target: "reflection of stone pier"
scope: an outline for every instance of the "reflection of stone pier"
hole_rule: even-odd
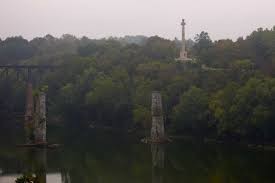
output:
[[[71,183],[69,174],[66,170],[64,173],[57,172],[61,170],[57,169],[48,171],[47,158],[47,149],[44,149],[32,148],[30,149],[25,149],[24,155],[21,160],[23,161],[21,162],[20,160],[20,167],[15,166],[17,167],[10,168],[9,164],[8,168],[3,170],[2,174],[0,174],[0,183],[15,183],[16,180],[23,182],[27,182],[26,179],[33,181],[33,183]],[[63,179],[64,175],[67,177],[65,180]]]
[[[151,145],[152,159],[152,163],[153,167],[162,168],[164,168],[164,160],[165,156],[164,147],[163,145],[153,144]]]
[[[47,150],[45,149],[36,149],[31,153],[33,153],[34,163],[34,169],[33,171],[35,174],[39,183],[46,183],[47,181],[46,177],[47,165]]]
[[[71,183],[71,179],[69,173],[67,172],[65,172],[61,174],[61,179],[62,183]]]
[[[24,163],[26,168],[22,176],[18,177],[17,178],[15,182],[24,182],[43,183],[47,183],[47,150],[45,149],[28,149],[26,153],[26,158]]]
[[[151,145],[152,159],[152,183],[162,183],[163,181],[163,177],[162,173],[164,168],[165,158],[165,153],[164,146],[162,145],[157,144],[153,144]]]

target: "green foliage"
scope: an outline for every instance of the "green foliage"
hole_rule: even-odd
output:
[[[228,84],[225,88],[221,90],[216,93],[211,101],[210,105],[210,109],[212,110],[215,117],[218,121],[217,128],[220,135],[227,134],[234,134],[240,136],[257,136],[261,138],[269,139],[275,137],[271,132],[273,131],[275,126],[274,122],[275,116],[272,112],[274,108],[274,91],[275,83],[274,79],[267,78],[261,79],[256,78],[252,78],[246,82],[244,86],[239,87],[238,85],[234,84]]]
[[[138,105],[138,107],[137,105],[133,111],[133,120],[138,126],[142,126],[143,128],[148,129],[151,127],[151,111],[148,109],[142,106]]]
[[[207,63],[209,62],[208,53],[209,50],[212,46],[212,42],[208,33],[203,31],[204,32],[200,32],[202,33],[196,35],[195,40],[195,44],[193,48],[193,49],[195,53],[193,54],[197,55],[199,60],[203,62]]]
[[[207,123],[208,111],[208,96],[203,90],[196,87],[192,87],[180,97],[180,102],[174,109],[173,120],[175,124],[177,129],[181,129],[188,132],[189,130],[197,135],[203,135],[203,134],[206,129],[208,125]]]
[[[3,63],[8,64],[16,63],[18,61],[30,58],[34,55],[35,51],[31,44],[26,40],[21,37],[10,37],[12,38],[7,38],[7,39],[1,42],[0,47],[0,59]]]
[[[164,103],[163,107],[167,127],[178,133],[188,133],[193,135],[202,136],[209,134],[221,137],[234,137],[275,141],[274,111],[275,107],[275,80],[275,30],[265,30],[259,29],[244,39],[240,37],[237,41],[227,40],[212,41],[208,33],[204,32],[197,35],[194,42],[188,40],[188,48],[190,55],[199,61],[195,64],[184,64],[175,62],[179,52],[179,40],[170,41],[156,36],[149,38],[142,36],[93,40],[86,37],[79,39],[71,35],[64,35],[60,38],[56,38],[50,35],[28,41],[20,37],[8,38],[0,42],[0,64],[44,64],[63,65],[59,69],[43,73],[39,76],[39,71],[32,73],[34,80],[40,90],[47,90],[48,116],[50,122],[63,121],[59,123],[74,129],[86,128],[92,124],[96,126],[106,126],[123,129],[136,128],[149,128],[151,121],[150,112],[152,91],[156,90],[161,91]],[[24,77],[20,76],[21,80],[16,79],[16,72],[10,72],[8,78],[0,77],[0,109],[1,119],[9,118],[15,112],[24,113],[25,97],[25,88]],[[40,86],[49,86],[46,89]]]
[[[218,124],[217,125],[218,134],[222,134],[226,133],[227,130],[231,131],[233,127],[234,123],[232,114],[229,113],[231,112],[230,108],[233,103],[236,94],[236,90],[237,90],[239,86],[235,83],[229,83],[226,87],[221,90],[218,91],[211,99],[209,105],[209,107],[214,117],[219,120]]]
[[[16,179],[15,183],[39,183],[38,179],[34,176],[30,174],[26,174]]]
[[[86,104],[92,106],[97,109],[96,117],[97,116],[97,120],[103,122],[101,123],[110,124],[110,122],[114,122],[118,123],[126,120],[130,112],[128,108],[130,106],[129,101],[129,90],[127,86],[129,83],[129,77],[126,71],[122,69],[112,71],[112,77],[107,76],[103,76],[96,78],[93,82],[94,89],[86,94]],[[120,126],[123,124],[118,124],[116,125]],[[118,118],[121,121],[117,121]]]
[[[143,52],[146,56],[154,59],[163,60],[172,59],[176,58],[176,51],[177,51],[174,43],[168,40],[163,39],[159,37],[155,36],[148,39],[147,42],[143,48]]]

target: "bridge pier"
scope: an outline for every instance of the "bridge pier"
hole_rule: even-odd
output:
[[[42,91],[41,90],[35,98],[33,95],[33,86],[31,82],[28,82],[27,85],[26,104],[25,123],[25,125],[24,123],[26,138],[26,143],[29,144],[45,144],[47,143],[46,136],[46,93]]]
[[[22,145],[27,147],[36,146],[47,145],[46,142],[46,97],[45,90],[40,92],[38,96],[34,102],[33,89],[33,84],[36,78],[32,77],[32,71],[37,70],[41,73],[41,72],[46,70],[51,71],[60,66],[48,65],[0,65],[0,75],[5,74],[7,77],[10,69],[16,71],[18,80],[21,72],[22,76],[27,79],[26,100],[24,120],[24,124],[26,140],[26,144]],[[50,146],[52,147],[56,147],[57,143]],[[26,78],[25,76],[26,73]]]
[[[152,104],[151,108],[152,118],[151,137],[151,141],[156,143],[160,143],[167,140],[166,139],[164,128],[163,110],[162,105],[162,100],[160,92],[156,92],[156,91],[152,93]]]
[[[157,91],[153,91],[155,92],[152,92],[152,96],[151,113],[152,117],[151,136],[148,138],[144,138],[140,141],[144,143],[159,144],[171,142],[171,140],[167,137],[165,133],[164,122],[163,112],[162,101],[161,93]]]
[[[34,127],[34,140],[36,144],[40,144],[47,143],[46,136],[46,93],[42,91],[36,96],[35,114]]]
[[[31,82],[29,80],[27,84],[26,99],[26,103],[25,120],[24,127],[25,129],[26,143],[30,144],[34,142],[34,135],[33,131],[34,127],[34,121],[33,116],[34,108],[33,91],[33,87]]]

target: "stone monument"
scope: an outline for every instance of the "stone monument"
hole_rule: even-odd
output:
[[[186,46],[185,33],[185,26],[186,24],[184,19],[182,19],[182,24],[181,22],[182,28],[182,45],[180,53],[180,57],[176,59],[176,61],[187,62],[192,61],[192,59],[190,58],[188,58],[188,54],[186,50]]]

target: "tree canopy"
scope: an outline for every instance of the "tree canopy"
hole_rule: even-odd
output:
[[[40,79],[38,73],[33,73],[39,85],[48,85],[48,112],[50,124],[60,123],[65,126],[82,127],[86,128],[91,125],[108,126],[125,130],[133,128],[150,128],[150,119],[151,91],[156,90],[161,91],[164,103],[165,125],[176,133],[203,136],[211,134],[219,138],[237,138],[258,139],[269,141],[275,141],[275,113],[275,83],[274,79],[275,69],[275,29],[268,30],[258,29],[245,38],[240,38],[236,41],[228,40],[222,40],[212,41],[208,33],[204,32],[197,35],[194,42],[189,41],[188,49],[192,57],[196,59],[196,63],[184,64],[176,62],[180,48],[178,40],[168,40],[156,36],[147,38],[143,36],[94,40],[84,37],[79,39],[71,35],[63,35],[60,39],[49,35],[29,41],[21,37],[13,37],[0,41],[0,64],[4,65],[21,64],[42,64],[63,65],[60,69],[43,73]],[[6,119],[13,112],[24,112],[25,82],[16,80],[16,72],[11,72],[8,78],[0,77],[0,108],[1,118]]]

